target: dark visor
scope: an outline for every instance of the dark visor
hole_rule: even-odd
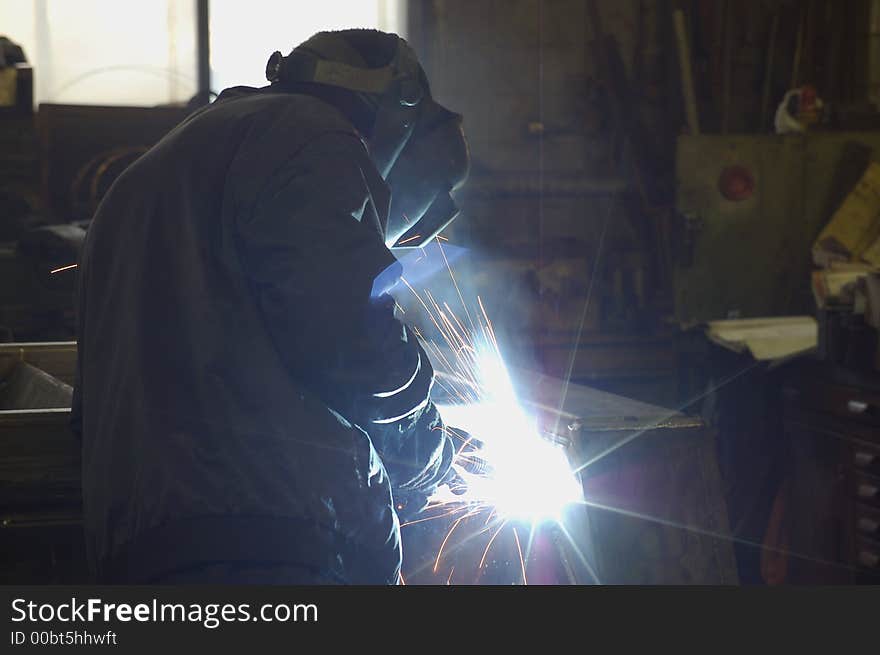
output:
[[[390,248],[417,248],[426,245],[433,239],[455,219],[460,210],[449,193],[442,193],[437,195],[422,217],[414,224],[409,227],[396,241]]]

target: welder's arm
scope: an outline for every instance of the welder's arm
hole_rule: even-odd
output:
[[[75,382],[72,397],[71,409],[69,421],[69,427],[74,437],[82,443],[83,435],[82,398],[82,379],[79,358],[76,365]]]
[[[82,406],[83,384],[82,368],[84,359],[84,342],[83,338],[84,332],[85,308],[85,286],[83,281],[85,269],[79,261],[75,297],[76,317],[77,355],[69,425],[71,432],[81,444],[83,440],[83,421]]]
[[[359,140],[347,134],[329,134],[310,144],[270,178],[254,202],[239,212],[240,251],[279,354],[293,375],[335,410],[367,432],[382,457],[395,490],[407,493],[429,493],[446,477],[454,452],[430,397],[433,374],[429,360],[412,333],[393,317],[394,302],[389,296],[371,297],[375,276],[397,263],[375,228],[358,218],[369,194],[360,168],[365,152]]]
[[[405,492],[430,493],[445,477],[449,471],[454,454],[453,445],[437,410],[430,398],[434,375],[430,360],[412,331],[400,324],[393,316],[394,301],[386,296],[374,302],[365,340],[369,348],[385,360],[378,364],[384,369],[382,378],[370,383],[373,390],[369,395],[357,391],[346,404],[355,421],[370,434],[398,490]],[[370,364],[354,355],[350,371],[343,367],[327,378],[331,383],[346,386],[348,376],[368,369]],[[350,387],[356,390],[361,385],[355,384]],[[359,352],[356,346],[351,352]]]

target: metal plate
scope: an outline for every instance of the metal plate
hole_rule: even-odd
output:
[[[539,425],[568,439],[568,455],[573,467],[588,464],[581,474],[585,497],[592,507],[572,506],[566,514],[565,530],[549,525],[544,531],[543,555],[528,563],[531,582],[631,584],[737,584],[738,578],[712,433],[705,429],[701,420],[678,412],[543,375],[517,370],[512,374],[523,406],[537,414]],[[452,524],[452,518],[404,528],[404,552],[410,554],[404,570],[412,583],[441,584],[454,573],[453,582],[507,584],[520,582],[520,565],[510,533],[500,534],[483,569],[476,567],[490,534],[467,543],[461,549],[445,555],[436,573],[432,574],[434,560],[422,561],[419,556],[435,555]],[[519,529],[521,536],[528,533],[528,527]]]

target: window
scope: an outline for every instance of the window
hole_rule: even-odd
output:
[[[35,102],[84,104],[150,105],[188,100],[197,90],[196,17],[194,0],[151,0],[147,2],[122,2],[116,0],[4,0],[0,5],[0,32],[21,45],[34,70]]]
[[[197,92],[196,0],[151,0],[147,2],[122,2],[114,0],[3,0],[0,4],[0,33],[20,44],[34,69],[35,102],[82,104],[145,105],[185,102]],[[212,90],[241,84],[259,86],[266,84],[264,70],[269,54],[276,49],[286,53],[316,31],[352,27],[376,28],[401,33],[405,23],[404,0],[211,0],[209,7],[211,44]]]
[[[212,88],[217,91],[234,85],[266,86],[265,66],[270,54],[277,49],[287,55],[292,48],[318,31],[351,28],[375,28],[403,35],[405,20],[405,3],[401,0],[317,0],[297,2],[280,2],[276,0],[212,0],[209,10],[210,22]]]

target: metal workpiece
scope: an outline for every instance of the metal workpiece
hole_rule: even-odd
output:
[[[541,436],[564,449],[568,460],[583,489],[583,502],[569,506],[559,521],[546,521],[539,525],[513,522],[517,540],[502,532],[491,545],[491,556],[485,557],[486,542],[492,533],[465,542],[460,550],[449,549],[448,543],[438,559],[423,563],[410,549],[410,582],[462,584],[484,583],[520,584],[524,579],[533,584],[735,584],[738,579],[728,521],[714,449],[714,436],[697,417],[526,370],[510,371],[524,411],[536,420]],[[404,539],[424,553],[439,554],[437,544],[447,537],[457,517],[404,527]],[[521,562],[518,548],[525,536],[532,542],[540,534],[539,544]]]

